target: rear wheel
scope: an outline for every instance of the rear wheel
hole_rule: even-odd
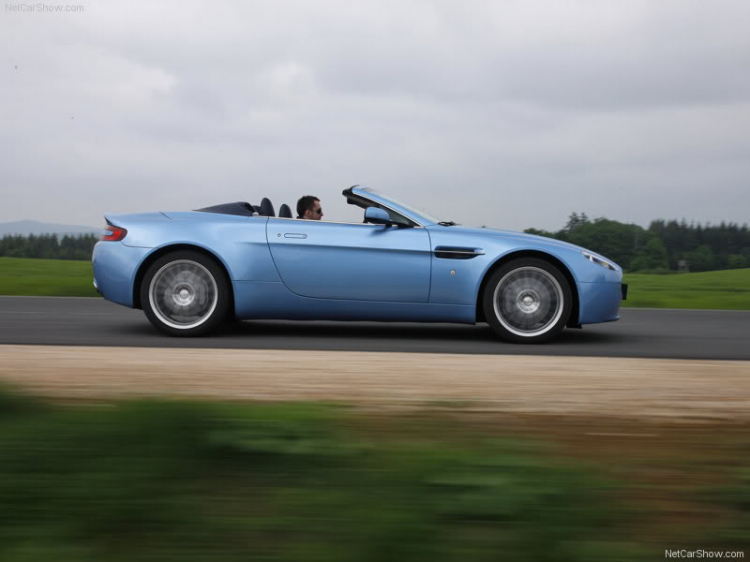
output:
[[[572,309],[572,293],[568,281],[558,268],[543,260],[535,258],[521,258],[505,264],[492,274],[486,286],[483,296],[483,308],[488,321],[498,335],[505,340],[524,343],[537,343],[551,340],[559,334],[566,325]]]
[[[159,329],[171,335],[180,336],[195,336],[207,333],[214,329],[227,317],[228,311],[230,286],[225,274],[214,260],[198,252],[187,250],[171,253],[159,258],[148,268],[140,288],[143,310],[150,321]]]

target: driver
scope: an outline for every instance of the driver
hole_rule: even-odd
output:
[[[323,212],[320,204],[320,200],[314,196],[308,195],[300,198],[297,203],[297,207],[298,219],[319,220],[323,217]]]

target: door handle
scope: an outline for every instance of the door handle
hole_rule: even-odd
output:
[[[285,233],[284,236],[286,238],[302,239],[306,239],[308,235],[301,233]]]

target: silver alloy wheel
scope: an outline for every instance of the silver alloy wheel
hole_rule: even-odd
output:
[[[203,265],[191,260],[177,260],[168,263],[159,269],[152,279],[149,288],[149,299],[152,310],[158,319],[166,325],[176,329],[187,330],[201,325],[211,317],[218,303],[218,288],[213,275]]]
[[[562,289],[556,278],[546,270],[530,266],[525,266],[510,271],[498,282],[493,295],[493,304],[496,317],[503,327],[513,334],[522,337],[532,337],[542,335],[554,327],[562,315],[565,303]]]

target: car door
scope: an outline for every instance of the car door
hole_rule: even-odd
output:
[[[431,266],[429,234],[425,228],[401,228],[381,225],[270,218],[267,224],[267,239],[273,259],[282,280],[289,290],[301,296],[319,298],[370,301],[408,302],[427,302],[429,297]]]

